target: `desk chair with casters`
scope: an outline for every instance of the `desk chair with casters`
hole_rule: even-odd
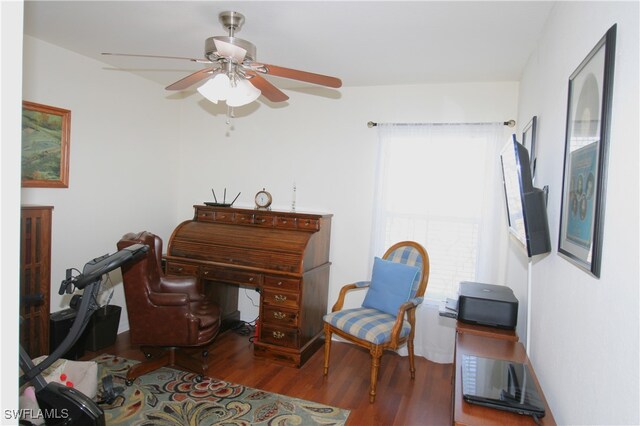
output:
[[[131,233],[124,235],[117,245],[121,249],[130,245],[140,243],[148,245],[150,249],[145,258],[134,264],[123,265],[122,272],[126,302],[130,328],[130,344],[139,345],[147,360],[131,367],[127,373],[127,383],[130,384],[138,377],[161,367],[168,366],[179,368],[196,373],[196,381],[201,381],[209,366],[209,348],[219,331],[221,322],[219,307],[204,296],[196,277],[166,277],[161,269],[162,241],[160,237],[146,231],[135,234]]]
[[[325,345],[324,362],[324,375],[328,374],[332,333],[369,350],[372,358],[370,373],[370,387],[369,398],[371,403],[375,402],[377,380],[381,357],[385,349],[396,350],[406,342],[409,355],[411,379],[415,378],[414,344],[415,324],[415,309],[422,302],[429,276],[429,258],[427,252],[419,243],[405,240],[394,245],[387,250],[382,259],[375,259],[371,283],[366,281],[345,285],[341,290],[331,313],[324,316]],[[352,289],[367,288],[367,292],[361,308],[343,309],[346,294]]]

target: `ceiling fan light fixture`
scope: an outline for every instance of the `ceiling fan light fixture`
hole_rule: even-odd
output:
[[[236,107],[245,105],[250,103],[254,101],[261,95],[261,91],[258,89],[245,79],[238,79],[235,87],[231,87],[226,100],[227,105],[232,107]]]
[[[226,101],[228,106],[235,107],[246,105],[256,100],[262,92],[245,79],[238,76],[234,77],[233,82],[226,73],[222,72],[217,74],[213,77],[208,79],[204,84],[197,88],[198,92],[208,100],[216,104],[220,101]]]
[[[209,78],[206,82],[197,88],[198,92],[208,100],[216,104],[221,100],[226,100],[231,90],[231,83],[229,77],[224,73],[218,73],[213,78]]]

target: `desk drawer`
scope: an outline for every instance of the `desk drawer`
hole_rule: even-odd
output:
[[[235,216],[235,223],[242,224],[253,224],[254,218],[254,214],[236,213]]]
[[[280,291],[274,289],[264,288],[262,297],[263,299],[263,303],[274,307],[280,307],[294,309],[298,309],[299,305],[299,294]]]
[[[271,227],[273,227],[274,223],[274,217],[273,215],[261,214],[255,214],[254,217],[254,224],[258,226]]]
[[[257,286],[261,284],[261,274],[255,273],[216,268],[202,267],[201,277],[206,280],[209,280],[225,282],[241,285],[252,286]]]
[[[298,279],[286,278],[274,276],[264,276],[264,286],[274,289],[298,292],[300,287],[300,280]]]
[[[281,309],[278,307],[264,306],[263,311],[262,317],[260,319],[264,324],[269,325],[285,327],[296,327],[298,324],[298,319],[299,315],[297,311],[290,311]]]
[[[225,211],[221,212],[217,211],[216,213],[215,211],[215,220],[216,222],[229,223],[233,223],[234,221],[234,213]]]
[[[318,231],[319,229],[319,220],[315,219],[298,218],[297,223],[297,229],[301,230]]]
[[[268,324],[261,324],[261,327],[259,339],[262,342],[275,345],[296,348],[298,347],[298,334],[297,329],[293,329],[277,327],[274,327]]]
[[[215,215],[213,211],[196,208],[196,220],[202,222],[213,222],[214,220]]]
[[[186,275],[191,276],[198,276],[199,270],[198,266],[196,265],[184,263],[169,261],[166,265],[166,275],[182,276]]]
[[[285,229],[296,229],[296,223],[297,219],[294,217],[286,217],[278,216],[275,220],[275,226],[276,228]]]

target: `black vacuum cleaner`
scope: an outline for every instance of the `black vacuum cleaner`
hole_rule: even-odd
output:
[[[66,278],[62,282],[58,294],[71,294],[77,290],[84,290],[83,295],[74,295],[70,303],[71,308],[77,309],[77,315],[67,336],[56,349],[39,364],[35,365],[25,350],[21,346],[19,355],[20,367],[24,373],[19,380],[21,386],[28,382],[34,386],[36,398],[45,421],[46,425],[67,426],[78,426],[105,425],[104,413],[97,403],[76,389],[55,382],[47,383],[41,373],[59,359],[71,348],[84,331],[92,315],[99,308],[97,297],[102,279],[104,275],[126,263],[137,260],[148,252],[149,246],[141,244],[135,244],[110,255],[108,254],[94,259],[86,263],[81,274],[73,277],[71,268],[66,271]]]

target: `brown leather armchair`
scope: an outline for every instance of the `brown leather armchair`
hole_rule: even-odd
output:
[[[146,358],[144,362],[131,367],[127,373],[127,381],[130,383],[138,377],[163,366],[173,366],[197,373],[196,380],[200,380],[207,372],[209,361],[209,347],[219,332],[221,322],[219,306],[207,299],[202,292],[196,277],[166,277],[161,269],[162,239],[149,232],[129,233],[123,236],[117,244],[118,249],[139,243],[148,245],[150,249],[144,258],[138,262],[122,265],[122,272],[129,323],[131,344],[139,345]]]

